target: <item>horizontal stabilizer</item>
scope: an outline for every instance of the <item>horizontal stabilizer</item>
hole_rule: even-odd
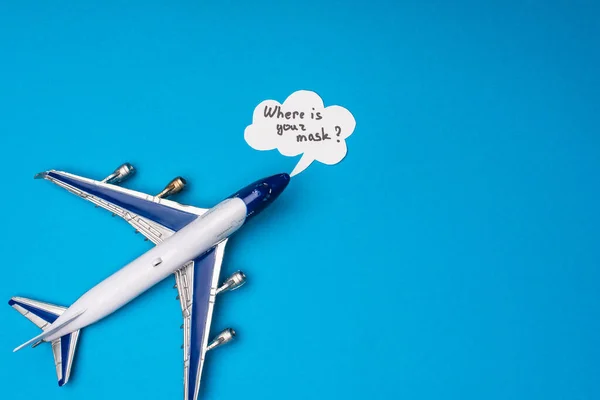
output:
[[[22,297],[12,297],[8,303],[12,307],[44,331],[42,334],[16,349],[15,351],[37,340],[41,340],[67,324],[83,313],[80,313],[66,322],[55,328],[51,325],[66,311],[66,308],[48,303]],[[81,330],[78,330],[51,341],[52,349],[58,382],[59,387],[65,385],[69,379],[79,336]]]
[[[66,308],[43,302],[21,297],[12,297],[8,304],[24,316],[41,329],[44,329],[54,322],[66,309]]]
[[[77,313],[72,317],[68,319],[60,324],[56,326],[52,326],[41,334],[35,337],[14,349],[13,352],[17,351],[38,341],[43,340],[57,332],[65,326],[70,323],[81,315],[86,311],[82,310]]]
[[[58,380],[58,385],[62,386],[68,382],[70,376],[77,344],[80,332],[80,329],[70,334],[66,335],[52,341],[52,348],[55,364],[56,372]]]

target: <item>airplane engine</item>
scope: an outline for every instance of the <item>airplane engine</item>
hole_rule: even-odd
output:
[[[241,271],[237,271],[228,278],[226,280],[217,290],[216,293],[218,294],[225,291],[229,291],[237,289],[246,283],[246,278],[245,274]]]
[[[181,177],[176,177],[158,194],[155,196],[161,198],[166,198],[182,191],[187,183],[185,179]]]
[[[206,350],[208,351],[218,347],[229,342],[233,340],[236,335],[236,333],[233,329],[229,328],[228,328],[224,330],[208,345]]]
[[[120,183],[130,178],[136,171],[133,165],[129,163],[125,163],[120,166],[111,174],[101,181],[105,183],[115,184]]]

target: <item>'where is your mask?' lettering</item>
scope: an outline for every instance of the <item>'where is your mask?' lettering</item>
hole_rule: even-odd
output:
[[[249,145],[258,150],[269,150],[278,149],[281,154],[287,156],[303,155],[290,175],[294,176],[303,171],[315,160],[328,165],[338,164],[345,156],[347,152],[346,139],[353,133],[356,123],[351,113],[346,109],[340,106],[333,106],[325,107],[321,98],[314,92],[301,90],[293,93],[281,104],[274,100],[267,100],[260,103],[254,110],[252,124],[246,128],[244,136]]]

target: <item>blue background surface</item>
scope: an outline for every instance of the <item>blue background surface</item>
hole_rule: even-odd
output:
[[[333,168],[317,163],[293,179],[284,196],[231,240],[223,273],[242,268],[250,278],[248,286],[219,300],[212,331],[231,326],[239,330],[238,343],[211,353],[204,376],[203,398],[296,399],[318,398],[373,399],[600,399],[600,259],[599,10],[593,2],[445,2],[321,1],[263,1],[183,2],[0,2],[0,168],[3,172],[0,299],[18,294],[67,306],[86,290],[149,248],[126,224],[46,182],[32,180],[33,173],[53,167],[100,179],[125,160],[137,165],[139,174],[124,186],[155,193],[174,176],[184,175],[191,184],[178,201],[209,206],[256,178],[292,169],[297,159],[251,149],[242,138],[255,106],[264,99],[283,100],[296,89],[318,91],[325,103],[346,106],[355,116],[358,128],[348,141],[348,157]],[[84,331],[71,383],[58,389],[49,346],[12,354],[10,350],[39,332],[7,305],[0,308],[0,397],[10,399],[167,399],[182,397],[181,316],[170,278],[121,311]]]

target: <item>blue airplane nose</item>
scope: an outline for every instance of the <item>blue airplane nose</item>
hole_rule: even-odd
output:
[[[289,183],[291,177],[286,173],[283,173],[271,176],[255,182],[241,190],[232,197],[237,197],[243,200],[246,205],[247,211],[247,217],[249,217],[257,214],[274,201],[283,191]]]
[[[273,200],[282,193],[289,183],[290,182],[290,178],[289,174],[285,173],[274,175],[270,177],[265,179],[265,183],[266,182],[270,189],[270,196]]]

